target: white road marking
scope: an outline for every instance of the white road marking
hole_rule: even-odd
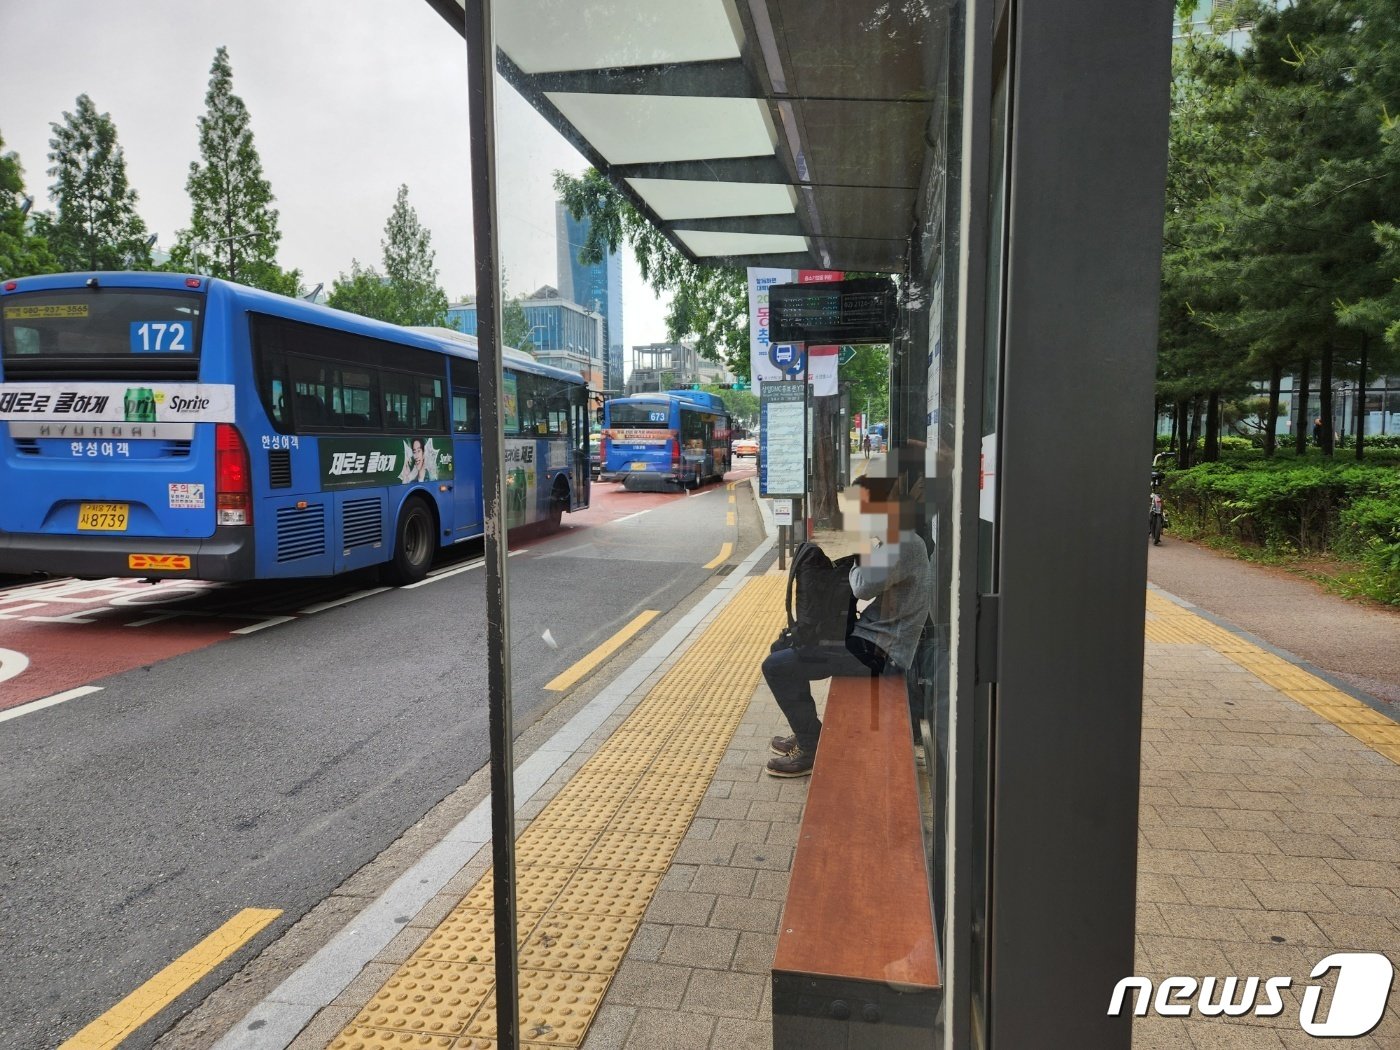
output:
[[[389,590],[388,586],[382,586],[376,588],[366,589],[338,599],[313,604],[298,611],[298,615],[312,615],[336,607],[343,605]]]
[[[614,524],[628,521],[647,513],[656,508],[649,508],[646,510],[639,511],[627,516],[617,519],[612,522]]]
[[[25,654],[9,649],[0,648],[0,682],[11,679],[22,673],[29,666],[29,659]]]
[[[457,575],[479,568],[485,564],[485,559],[484,558],[459,566],[439,571],[415,583],[402,586],[399,590],[415,589]],[[506,552],[508,558],[530,553],[530,550],[514,550]]]
[[[484,558],[464,565],[445,570],[429,576],[424,579],[412,584],[404,585],[401,589],[414,589],[481,567],[484,563]]]
[[[140,620],[134,621],[124,624],[125,627],[140,627],[185,615],[187,615],[181,612],[164,612]]]
[[[293,620],[297,617],[282,615],[280,616],[273,616],[254,624],[231,631],[231,634],[246,635]]]
[[[57,705],[66,701],[101,691],[103,687],[89,686],[84,686],[65,691],[0,712],[0,722],[4,722],[41,709]]]

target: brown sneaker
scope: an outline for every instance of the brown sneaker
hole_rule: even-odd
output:
[[[780,756],[787,756],[797,744],[796,735],[790,735],[788,736],[774,736],[770,742],[770,751],[774,754]]]
[[[804,750],[799,746],[795,746],[785,755],[768,760],[765,771],[768,775],[776,777],[792,778],[810,775],[814,764],[814,754]]]

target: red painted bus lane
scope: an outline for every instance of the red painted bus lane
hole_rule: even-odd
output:
[[[0,647],[27,657],[28,667],[12,678],[0,678],[0,711],[118,673],[162,660],[227,639],[232,631],[257,622],[264,617],[211,610],[211,600],[224,593],[224,585],[193,581],[172,581],[153,586],[139,580],[112,579],[95,581],[60,579],[0,590]],[[159,630],[140,630],[159,624]]]

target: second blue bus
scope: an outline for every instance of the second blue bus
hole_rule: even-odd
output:
[[[622,481],[628,490],[656,490],[676,488],[696,488],[709,481],[722,479],[730,464],[730,419],[721,399],[715,394],[690,389],[640,394],[609,400],[605,405],[601,455],[603,479]]]

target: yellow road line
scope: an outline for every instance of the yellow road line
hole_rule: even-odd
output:
[[[726,513],[726,526],[731,527],[735,525],[735,513],[732,511]]]
[[[724,543],[718,556],[710,562],[705,564],[704,568],[709,569],[715,569],[724,563],[731,555],[733,551],[733,542]]]
[[[109,1050],[122,1042],[144,1024],[229,957],[283,913],[280,909],[250,909],[239,913],[60,1046],[59,1050]]]
[[[565,691],[593,670],[660,614],[658,610],[648,610],[635,617],[632,621],[578,662],[546,684],[545,689],[549,691]]]

